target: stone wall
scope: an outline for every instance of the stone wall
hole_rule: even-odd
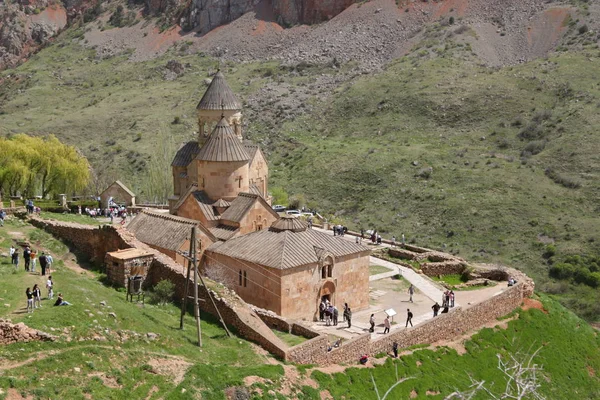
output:
[[[425,263],[421,264],[421,269],[424,274],[428,276],[435,276],[453,274],[461,274],[464,270],[467,264],[463,262],[459,261],[446,261],[442,262],[433,262]]]
[[[55,340],[54,336],[41,331],[40,331],[27,327],[24,323],[12,324],[10,320],[0,319],[0,345],[6,345],[16,343],[21,343],[33,341],[51,341]]]

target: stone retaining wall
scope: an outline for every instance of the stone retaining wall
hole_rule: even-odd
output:
[[[53,335],[27,327],[23,322],[14,324],[9,320],[0,319],[0,345],[6,345],[16,343],[21,343],[33,341],[54,341],[55,339]]]
[[[421,264],[421,269],[424,274],[428,276],[434,276],[454,274],[461,274],[464,270],[466,266],[466,263],[459,261],[447,261],[443,262],[433,262],[425,263]]]

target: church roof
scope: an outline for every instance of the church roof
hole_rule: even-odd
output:
[[[229,239],[235,235],[239,230],[239,228],[229,226],[221,224],[217,226],[209,229],[214,236],[218,239],[224,241]]]
[[[271,225],[270,230],[277,232],[287,231],[298,232],[305,231],[308,227],[307,222],[300,219],[296,217],[288,215],[282,216],[276,221]]]
[[[206,193],[204,191],[196,190],[192,192],[192,194],[199,205],[201,210],[205,217],[209,221],[216,221],[220,219],[220,216],[215,211],[212,205],[213,203]]]
[[[196,159],[205,161],[228,162],[249,161],[250,157],[242,144],[223,116],[219,122],[198,153]]]
[[[246,193],[239,193],[237,197],[232,201],[230,207],[221,215],[221,219],[226,221],[230,221],[239,223],[243,218],[251,207],[252,207],[259,196],[254,194]]]
[[[173,160],[171,165],[175,167],[187,167],[190,163],[199,152],[199,146],[197,141],[190,141],[182,146],[177,152]]]
[[[262,197],[263,196],[260,190],[256,184],[252,183],[250,183],[249,187],[251,195],[252,194],[258,195]]]
[[[197,109],[202,110],[239,110],[243,107],[227,83],[223,74],[219,71],[218,71],[197,106]]]
[[[127,229],[135,234],[136,238],[142,242],[152,246],[174,251],[179,250],[184,242],[190,238],[191,232],[191,228],[194,226],[203,231],[211,240],[216,241],[217,239],[210,231],[205,228],[197,221],[164,213],[158,213],[145,210],[139,214],[128,224]]]
[[[116,185],[118,186],[128,194],[129,196],[134,197],[135,197],[135,194],[126,186],[121,182],[121,181],[117,180],[114,182],[105,189],[101,194],[101,196],[109,189],[114,185]]]
[[[250,160],[254,159],[254,158],[256,154],[259,149],[259,146],[253,142],[249,140],[243,140],[243,145],[246,151],[250,157]]]
[[[223,243],[212,245],[206,250],[219,254],[268,267],[278,269],[288,269],[304,265],[316,264],[319,260],[317,252],[324,250],[336,258],[355,254],[368,255],[371,250],[364,246],[345,239],[341,237],[334,237],[326,233],[311,229],[295,232],[291,230],[284,230],[278,231],[270,229],[254,232],[231,239]],[[280,224],[278,220],[274,225]]]
[[[213,207],[222,208],[226,208],[230,206],[231,204],[231,203],[221,198],[212,204]]]

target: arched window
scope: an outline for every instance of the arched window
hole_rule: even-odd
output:
[[[321,277],[322,279],[326,279],[327,277],[327,270],[328,268],[325,264],[321,269]]]
[[[330,256],[328,256],[324,261],[323,266],[324,264],[323,268],[326,269],[326,275],[329,279],[330,278],[332,277],[333,265],[334,265],[333,258]]]
[[[243,286],[246,287],[247,285],[247,271],[244,271],[243,276],[244,280],[243,278]]]
[[[242,272],[243,271],[239,270],[239,284],[241,287],[242,283]]]

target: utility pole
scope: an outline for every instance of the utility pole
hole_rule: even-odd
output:
[[[199,302],[198,293],[198,269],[197,262],[196,239],[196,227],[194,226],[191,234],[192,262],[194,269],[194,313],[196,321],[197,328],[198,342],[199,347],[202,347],[201,329],[200,318]]]
[[[189,289],[189,283],[191,271],[192,262],[190,257],[192,253],[194,245],[193,246],[194,241],[190,241],[190,249],[188,254],[183,256],[187,258],[186,259],[188,264],[185,288],[184,289],[184,295],[182,303],[180,322],[180,329],[183,329],[184,325],[184,317],[186,312],[186,308]]]

